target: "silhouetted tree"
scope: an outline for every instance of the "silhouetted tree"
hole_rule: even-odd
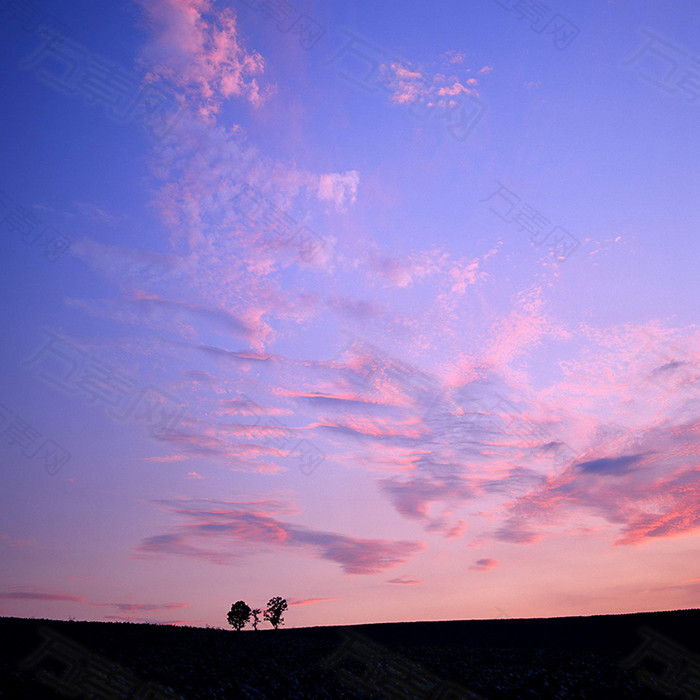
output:
[[[250,618],[251,614],[251,609],[244,601],[240,600],[231,606],[231,608],[227,616],[228,621],[238,632],[243,628]]]
[[[259,622],[260,622],[260,618],[259,617],[262,611],[262,610],[257,608],[251,610],[252,622],[253,629],[257,631]]]
[[[278,597],[273,597],[268,601],[267,608],[264,612],[264,618],[271,623],[275,630],[277,629],[279,625],[283,624],[283,613],[288,607],[287,602],[284,598]]]

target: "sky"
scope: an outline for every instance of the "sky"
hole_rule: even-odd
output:
[[[226,613],[236,599],[262,608],[273,595],[288,599],[287,627],[395,621],[569,616],[697,607],[700,599],[700,329],[698,325],[700,34],[693,0],[551,0],[444,0],[440,2],[273,0],[7,0],[0,8],[2,82],[0,216],[3,234],[0,454],[2,461],[0,615],[226,627]]]

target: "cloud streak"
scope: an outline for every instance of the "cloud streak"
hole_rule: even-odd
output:
[[[472,566],[470,566],[470,569],[482,572],[487,572],[499,565],[499,561],[494,559],[488,558],[482,558],[477,560],[476,560]]]
[[[345,573],[357,575],[375,575],[404,563],[425,547],[420,541],[401,541],[359,538],[307,528],[277,519],[276,514],[289,509],[276,502],[193,502],[184,500],[175,502],[160,501],[161,506],[188,523],[171,533],[146,538],[139,547],[141,554],[164,554],[200,558],[219,564],[230,562],[233,557],[251,553],[250,545],[259,544],[282,548],[300,548],[314,556],[338,564]],[[205,542],[219,548],[202,549],[190,542]]]

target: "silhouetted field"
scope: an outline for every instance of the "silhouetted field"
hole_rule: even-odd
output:
[[[637,698],[700,697],[700,688],[689,674],[698,672],[700,610],[570,618],[399,623],[234,632],[229,630],[122,623],[57,621],[0,617],[3,646],[1,697],[13,698],[91,697],[96,698],[437,698]]]

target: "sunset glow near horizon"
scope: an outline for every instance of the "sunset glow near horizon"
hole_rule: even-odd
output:
[[[0,201],[5,257],[2,362],[2,495],[0,615],[226,626],[226,612],[236,599],[262,609],[273,595],[287,598],[286,627],[392,621],[569,616],[697,607],[700,599],[700,328],[698,324],[700,44],[696,5],[690,2],[483,0],[468,3],[221,0],[145,0],[101,3],[33,0],[0,5],[4,86]]]

